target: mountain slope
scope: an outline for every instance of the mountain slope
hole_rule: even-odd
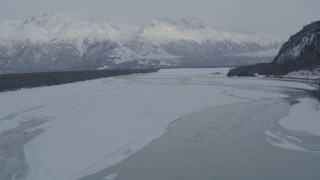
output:
[[[265,58],[251,56],[245,57],[237,55],[239,54],[252,53],[263,51],[268,51],[279,48],[281,41],[275,38],[263,35],[249,34],[243,33],[222,31],[211,28],[196,18],[186,18],[179,20],[175,20],[164,18],[153,21],[140,27],[126,23],[117,23],[102,19],[87,21],[72,18],[53,14],[46,14],[39,18],[32,17],[23,21],[14,21],[0,20],[0,72],[4,73],[13,72],[51,71],[66,70],[97,69],[124,68],[174,67],[188,67],[234,65],[239,64],[248,64],[261,61],[271,61],[270,56]]]
[[[316,21],[306,26],[299,32],[291,37],[280,49],[279,53],[274,59],[272,63],[268,64],[259,64],[251,66],[246,67],[242,67],[234,69],[229,71],[229,76],[233,76],[235,75],[239,76],[244,75],[253,75],[256,73],[267,75],[284,75],[289,73],[296,75],[298,73],[290,73],[291,72],[298,71],[302,74],[307,74],[305,73],[301,73],[306,71],[300,71],[301,70],[305,70],[312,71],[309,73],[316,75],[320,68],[320,21]]]
[[[299,32],[291,37],[281,48],[278,55],[274,59],[273,63],[302,63],[307,65],[309,63],[320,63],[320,21],[316,21],[306,26]]]

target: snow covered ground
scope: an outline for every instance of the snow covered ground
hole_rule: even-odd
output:
[[[300,80],[315,80],[320,81],[320,68],[315,68],[315,69],[311,71],[309,70],[302,70],[291,72],[283,76],[283,78],[293,79]]]
[[[158,73],[108,78],[56,86],[27,89],[0,94],[0,134],[17,127],[26,122],[34,120],[42,121],[39,126],[26,129],[26,133],[42,129],[43,131],[24,146],[25,157],[28,164],[29,172],[26,179],[30,180],[57,179],[61,180],[72,179],[78,179],[86,175],[91,174],[122,161],[151,142],[166,133],[169,123],[182,117],[208,108],[258,100],[264,98],[277,98],[288,97],[281,92],[286,87],[309,89],[314,88],[302,83],[268,80],[261,78],[226,78],[227,67],[216,69],[180,69],[162,70]],[[293,107],[305,110],[305,106],[315,105],[315,101],[307,100],[302,100],[302,108],[299,104]],[[304,126],[303,129],[296,129],[310,132],[317,134],[319,129],[307,129],[313,126]],[[281,124],[287,124],[287,120],[282,120]],[[222,72],[222,74],[213,74],[216,72]],[[304,114],[303,110],[300,114]],[[316,113],[311,110],[318,117]]]

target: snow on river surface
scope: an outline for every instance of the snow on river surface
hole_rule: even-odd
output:
[[[174,121],[182,117],[208,108],[258,100],[264,98],[282,98],[288,96],[280,92],[285,87],[311,89],[313,88],[303,83],[277,81],[255,78],[226,78],[227,68],[219,68],[215,69],[181,69],[161,70],[157,73],[125,76],[101,79],[56,86],[27,89],[0,94],[0,134],[6,132],[30,121],[42,121],[39,125],[25,130],[26,133],[31,133],[42,129],[41,133],[27,143],[24,147],[24,153],[28,166],[28,173],[25,179],[31,180],[56,179],[62,180],[73,179],[78,179],[86,175],[91,174],[111,166],[125,159],[165,133],[170,122]],[[252,90],[250,86],[263,88],[263,90]],[[222,72],[222,74],[215,74],[215,72]]]
[[[308,133],[320,136],[320,105],[318,101],[314,99],[308,98],[302,98],[304,99],[299,99],[300,102],[292,107],[288,116],[285,117],[280,120],[280,125],[288,129],[294,130],[300,132]]]
[[[302,98],[298,99],[299,102],[292,107],[288,115],[280,119],[279,123],[284,129],[284,131],[277,131],[273,132],[267,131],[265,132],[267,136],[267,141],[268,141],[275,146],[287,149],[299,151],[316,152],[319,150],[319,146],[318,141],[309,138],[309,141],[306,137],[311,136],[320,137],[320,103],[316,99],[310,98]],[[288,134],[287,130],[293,131],[294,136]],[[308,149],[302,147],[301,145],[305,145]],[[304,141],[308,140],[307,142]]]

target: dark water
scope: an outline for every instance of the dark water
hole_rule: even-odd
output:
[[[300,152],[278,148],[273,146],[266,141],[265,131],[268,130],[272,131],[281,129],[277,121],[288,114],[291,104],[295,101],[291,98],[286,99],[264,99],[251,102],[232,105],[208,109],[198,113],[187,116],[171,124],[169,128],[169,132],[143,149],[122,162],[83,179],[87,180],[100,179],[114,173],[118,174],[117,180],[320,180],[320,157],[319,153]],[[305,140],[312,139],[319,143],[319,137],[304,136]]]
[[[24,145],[39,134],[43,132],[43,130],[38,130],[31,132],[25,130],[41,125],[47,119],[32,119],[27,122],[22,123],[18,126],[12,129],[4,131],[0,134],[0,180],[8,180],[23,179],[26,175],[28,170],[27,165],[25,161],[23,150]],[[8,118],[12,118],[9,115]]]

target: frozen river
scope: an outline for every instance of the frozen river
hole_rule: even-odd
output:
[[[226,69],[219,69],[182,69],[162,70],[157,73],[109,78],[57,86],[15,91],[0,94],[0,179],[65,180],[72,179],[154,179],[316,179],[320,176],[319,135],[319,103],[307,97],[305,90],[314,88],[302,83],[278,81],[259,78],[225,78]]]
[[[108,178],[116,177],[120,180],[170,180],[174,179],[189,180],[210,180],[214,179],[243,180],[282,180],[286,179],[295,180],[309,179],[307,180],[317,180],[320,176],[320,138],[310,135],[305,134],[301,135],[297,134],[300,139],[306,142],[312,142],[317,153],[303,153],[296,151],[290,151],[272,146],[266,142],[265,130],[269,130],[280,131],[289,134],[294,134],[296,133],[281,128],[278,124],[278,120],[287,114],[291,103],[280,99],[264,99],[251,102],[212,108],[187,116],[171,124],[167,134],[149,145],[145,148],[119,164],[95,174],[84,178],[84,180]],[[301,143],[300,146],[307,148],[308,144]]]

